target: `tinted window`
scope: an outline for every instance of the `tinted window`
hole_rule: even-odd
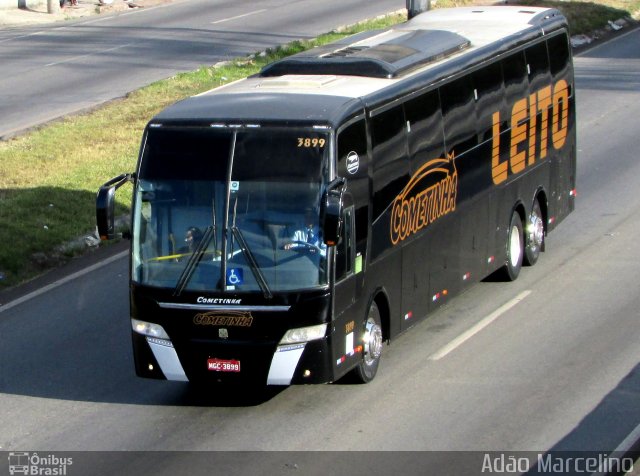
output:
[[[446,146],[448,153],[455,152],[456,156],[462,154],[473,147],[477,144],[475,118],[475,102],[472,83],[470,76],[465,76],[446,85],[441,88],[441,97],[444,120],[444,129]]]
[[[368,234],[368,207],[370,194],[368,168],[367,135],[365,119],[362,119],[348,126],[338,133],[338,175],[347,178],[349,194],[351,193],[356,203],[355,219],[356,223],[357,235],[359,241],[358,246],[364,251]],[[354,169],[353,156],[352,151],[358,156],[357,170]]]
[[[502,69],[500,63],[494,63],[483,68],[473,74],[473,79],[476,95],[476,107],[477,127],[478,137],[480,141],[488,140],[492,137],[493,113],[502,110],[504,101],[503,90]]]
[[[530,91],[535,91],[549,83],[549,79],[548,75],[549,71],[549,64],[546,45],[546,41],[525,49],[525,55],[529,70],[529,75]]]
[[[297,131],[293,129],[281,130],[276,129],[268,130],[256,130],[237,133],[234,154],[232,179],[237,181],[246,180],[259,180],[265,182],[274,181],[278,182],[289,181],[311,181],[322,182],[325,172],[326,163],[323,159],[325,154],[329,147],[328,137],[325,133],[302,129]]]
[[[367,147],[366,126],[364,120],[360,120],[342,130],[338,137],[338,176],[347,177],[354,174],[352,167],[350,172],[348,169],[349,165],[348,160],[349,155],[354,152],[358,155],[360,162],[358,165],[359,169],[356,173],[359,175],[366,171],[361,168],[366,165],[363,161],[367,154]]]
[[[344,229],[342,238],[336,247],[336,280],[337,280],[352,272],[354,257],[355,256],[354,249],[355,236],[354,235],[354,210],[352,206],[344,210]]]
[[[213,131],[209,128],[203,129],[195,129],[149,128],[139,175],[142,179],[184,179],[193,180],[226,181],[232,138],[232,134],[227,131]]]
[[[502,65],[505,90],[505,99],[508,110],[504,110],[503,118],[509,117],[511,113],[511,107],[515,101],[527,95],[527,68],[523,52],[519,52],[503,60]]]
[[[442,120],[438,91],[436,90],[421,95],[411,99],[405,103],[405,115],[410,127],[410,131],[408,135],[408,147],[412,173],[428,160],[443,156],[444,152],[444,142]]]
[[[562,76],[566,74],[570,64],[570,55],[567,35],[561,34],[549,39],[548,42],[548,49],[549,53],[551,74],[555,76],[557,75]]]
[[[375,115],[372,120],[373,158],[373,185],[374,189],[373,206],[374,218],[380,215],[391,203],[402,189],[408,178],[409,167],[406,155],[405,125],[403,108],[399,106]]]

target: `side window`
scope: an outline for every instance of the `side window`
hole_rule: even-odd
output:
[[[501,117],[505,120],[511,115],[511,108],[516,101],[527,96],[527,68],[523,51],[512,55],[503,60],[502,65],[505,93],[506,109],[502,111]]]
[[[358,162],[358,170],[354,172],[353,153],[357,154],[359,159],[367,157],[367,146],[366,125],[364,119],[348,126],[339,133],[337,146],[338,154],[338,164],[337,175],[343,177],[348,177],[352,175],[359,175],[367,171],[360,168],[364,165],[360,159]],[[351,159],[351,163],[349,163],[349,156]]]
[[[566,76],[570,67],[570,54],[568,40],[567,36],[564,33],[553,37],[548,40],[548,47],[550,63],[550,69],[552,76],[562,77]]]
[[[440,89],[444,122],[444,130],[446,147],[449,154],[454,152],[457,157],[477,145],[475,118],[475,103],[473,87],[470,76],[465,76],[445,85]]]
[[[344,210],[344,228],[341,240],[339,242],[336,247],[336,280],[338,280],[353,272],[353,268],[355,257],[355,229],[354,224],[355,218],[354,207],[349,207]]]
[[[503,82],[502,77],[502,69],[500,63],[494,63],[483,68],[473,74],[473,81],[475,89],[476,107],[476,119],[478,138],[480,142],[486,141],[492,139],[493,113],[504,108]]]
[[[549,63],[547,51],[546,42],[541,42],[525,50],[525,55],[528,67],[530,92],[533,92],[545,86],[549,83]]]
[[[356,204],[355,216],[358,240],[358,246],[363,253],[366,248],[366,241],[368,237],[369,199],[369,164],[367,146],[367,132],[365,119],[361,119],[339,131],[337,142],[338,159],[337,170],[338,176],[347,178],[349,191],[353,194]]]
[[[401,105],[374,115],[371,120],[372,129],[373,151],[373,213],[374,219],[382,214],[400,192],[408,180],[409,168],[406,152],[406,142],[404,113]]]
[[[411,169],[412,173],[419,169],[423,164],[432,159],[444,156],[444,141],[442,119],[438,91],[434,90],[411,99],[405,103],[405,116],[410,128],[408,136],[408,146]]]

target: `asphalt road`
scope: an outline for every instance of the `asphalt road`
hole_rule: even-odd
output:
[[[613,451],[640,425],[640,247],[636,246],[640,229],[640,163],[636,157],[640,146],[640,29],[590,50],[576,58],[578,121],[578,209],[548,237],[547,250],[533,268],[525,268],[515,283],[480,283],[386,347],[377,378],[366,386],[340,384],[282,388],[262,397],[239,393],[203,395],[180,383],[142,380],[134,377],[129,334],[126,258],[119,257],[24,301],[0,307],[0,451],[138,450],[151,453],[91,454],[91,474],[164,474],[281,474],[481,474],[484,452],[526,452],[519,455],[550,451]],[[456,339],[473,329],[478,331],[455,347]],[[428,453],[379,453],[383,450],[432,451]],[[363,451],[355,453],[336,453],[332,450]]]
[[[341,25],[347,25],[406,7],[404,0],[322,0],[254,0],[250,2],[227,0],[176,0],[168,4],[112,15],[103,15],[44,26],[0,30],[0,138],[9,137],[23,130],[67,114],[92,107],[174,74],[242,56],[299,39],[316,37]]]

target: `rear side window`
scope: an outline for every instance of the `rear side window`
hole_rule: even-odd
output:
[[[528,67],[530,91],[534,91],[548,84],[549,82],[549,63],[547,51],[546,42],[541,42],[525,50],[525,55]]]
[[[550,70],[552,75],[561,77],[566,75],[570,66],[570,54],[568,38],[564,33],[553,37],[548,40],[548,46],[550,65]]]

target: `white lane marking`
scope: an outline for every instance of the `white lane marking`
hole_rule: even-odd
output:
[[[132,43],[121,45],[115,47],[103,50],[99,50],[99,51],[88,54],[82,55],[77,56],[63,60],[46,64],[43,66],[49,67],[71,62],[93,56],[95,56],[120,49],[125,48],[132,45]]]
[[[34,298],[52,290],[78,278],[90,273],[117,260],[126,257],[129,253],[128,249],[104,260],[63,278],[39,289],[21,297],[4,305],[0,304],[0,314],[10,309]]]
[[[515,306],[528,296],[533,291],[527,290],[521,293],[517,296],[503,305],[487,316],[475,325],[460,335],[431,356],[427,359],[434,361],[440,360],[453,351],[493,322],[503,314]]]
[[[35,32],[17,36],[5,38],[1,40],[0,39],[0,43],[3,43],[15,40],[19,40],[25,38],[27,38],[33,36],[42,35],[46,33],[45,31],[37,31],[39,32]]]
[[[267,11],[267,9],[260,9],[262,10],[258,10],[244,14],[219,20],[210,23],[213,24],[217,24],[235,20],[253,15],[259,14]]]

